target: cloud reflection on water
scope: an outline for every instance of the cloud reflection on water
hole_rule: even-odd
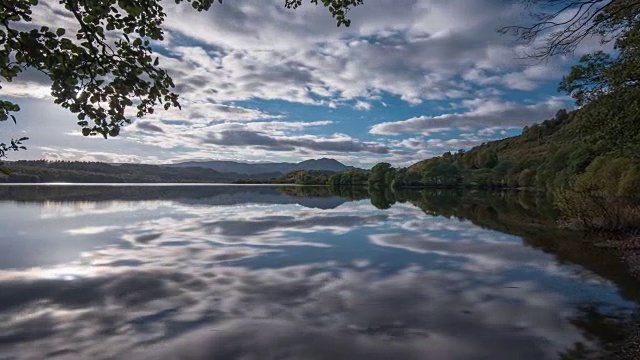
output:
[[[479,354],[492,354],[492,358],[538,358],[550,355],[580,338],[564,319],[570,313],[560,296],[544,293],[532,282],[520,282],[495,285],[472,273],[425,272],[417,266],[386,277],[376,270],[343,270],[338,273],[332,270],[332,264],[316,264],[278,269],[253,271],[241,268],[220,266],[204,269],[197,264],[177,266],[171,264],[166,267],[150,267],[142,271],[128,269],[76,280],[4,279],[0,287],[2,295],[0,307],[4,320],[0,326],[0,343],[4,343],[6,353],[30,354],[13,341],[31,341],[32,355],[72,351],[80,357],[122,357],[145,345],[156,345],[148,358],[157,358],[172,354],[176,358],[224,358],[224,354],[245,354],[250,358],[326,358],[331,355],[356,358],[372,354],[389,357],[420,358],[426,354],[436,358],[477,358]]]
[[[295,204],[206,205],[172,201],[151,208],[130,204],[108,214],[100,208],[83,207],[81,216],[92,221],[93,226],[59,220],[48,230],[53,239],[71,238],[88,241],[93,247],[80,246],[74,259],[54,264],[26,265],[0,271],[0,353],[11,358],[64,358],[273,359],[425,359],[514,359],[554,358],[558,352],[586,339],[569,320],[581,298],[548,286],[548,278],[585,292],[597,285],[604,301],[615,297],[615,289],[608,283],[595,284],[564,275],[567,266],[558,264],[551,255],[523,246],[518,238],[477,227],[466,221],[427,216],[409,205],[398,205],[382,212],[365,202],[352,202],[324,210],[305,208]],[[49,239],[28,246],[56,246]],[[74,204],[57,203],[69,213]],[[11,228],[15,237],[19,240],[20,229]],[[40,221],[36,211],[28,221]],[[526,267],[526,274],[513,275]],[[304,248],[313,253],[296,253]],[[615,305],[625,305],[620,298]]]

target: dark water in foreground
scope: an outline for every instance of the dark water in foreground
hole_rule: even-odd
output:
[[[615,324],[636,308],[640,289],[616,259],[578,241],[580,235],[553,230],[554,213],[548,203],[529,194],[419,192],[376,194],[370,199],[361,190],[332,194],[320,188],[222,187],[29,187],[0,187],[0,359],[82,358],[215,359],[530,359],[583,358],[615,339]]]

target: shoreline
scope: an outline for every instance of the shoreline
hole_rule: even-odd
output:
[[[313,185],[300,185],[288,183],[213,183],[191,182],[176,183],[162,182],[146,182],[136,183],[132,182],[122,183],[81,183],[59,182],[33,183],[0,183],[0,186],[4,186],[9,187],[13,186],[17,187],[22,186],[47,186],[58,187],[67,186],[71,187],[75,186],[82,187],[88,187],[92,186],[97,187],[164,187],[182,187],[193,186],[195,187],[220,186],[286,186],[290,187],[295,186],[315,186]]]
[[[631,276],[640,284],[640,235],[636,234],[619,234],[612,233],[603,235],[606,239],[602,242],[593,245],[603,248],[606,251],[610,251],[622,260]],[[624,335],[622,340],[612,344],[613,348],[603,354],[604,358],[615,360],[633,360],[640,359],[640,309],[626,321],[618,325],[623,329]]]

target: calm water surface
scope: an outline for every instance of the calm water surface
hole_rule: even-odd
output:
[[[555,359],[567,354],[579,359],[606,345],[612,334],[601,326],[604,317],[613,323],[636,309],[640,288],[613,257],[578,242],[579,235],[549,230],[554,220],[551,207],[529,195],[428,193],[372,194],[371,199],[360,191],[331,194],[320,188],[224,187],[17,187],[0,187],[0,359],[70,358],[165,359]]]

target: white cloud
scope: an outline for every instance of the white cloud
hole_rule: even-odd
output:
[[[159,163],[163,162],[157,157],[153,156],[147,156],[131,154],[125,154],[114,152],[92,152],[81,149],[66,147],[39,147],[43,158],[50,161],[59,161],[57,160],[74,161],[107,162],[110,163]]]
[[[364,138],[368,126],[375,135],[401,134],[426,136],[442,129],[468,126],[512,128],[541,121],[553,113],[555,99],[532,105],[516,100],[504,100],[514,88],[524,92],[538,91],[540,86],[557,79],[570,58],[556,58],[547,63],[528,66],[517,58],[511,38],[495,33],[497,27],[519,21],[519,8],[505,5],[503,1],[380,0],[357,7],[349,14],[353,21],[350,28],[336,28],[334,20],[322,6],[304,6],[295,11],[285,9],[281,0],[239,0],[213,5],[209,12],[197,13],[187,4],[164,4],[167,15],[165,40],[154,44],[160,57],[160,64],[174,77],[183,110],[158,111],[124,130],[120,146],[126,146],[141,159],[170,160],[195,158],[297,160],[312,156],[314,151],[324,151],[334,157],[342,156],[336,149],[350,149],[345,159],[354,164],[369,164],[383,159],[405,163],[411,157],[428,156],[438,149],[426,149]],[[67,147],[87,152],[79,158],[96,158],[92,153],[108,153],[113,146],[66,135],[55,138],[54,133],[78,132],[73,114],[62,115],[53,111],[41,111],[38,118],[20,120],[20,124],[28,124],[33,144],[58,149]],[[34,72],[26,72],[13,83],[3,85],[3,95],[18,99],[25,109],[36,99],[50,99],[46,79]],[[250,145],[244,146],[201,143],[208,134],[219,133],[220,138],[241,131],[275,139],[276,146]],[[73,17],[62,15],[56,0],[42,1],[33,23],[74,28]],[[336,137],[336,129],[319,123],[316,117],[307,116],[306,109],[322,113],[326,122],[348,110],[366,111],[367,118],[353,119]],[[389,122],[394,112],[404,113],[409,120]],[[383,117],[371,107],[378,102],[384,106]],[[416,105],[421,106],[429,116],[417,116]],[[17,156],[37,158],[36,154],[17,153]],[[43,118],[45,113],[47,125],[34,125]],[[123,158],[114,151],[113,158]]]
[[[252,98],[285,100],[313,104],[322,103],[321,97],[343,100],[374,96],[382,92],[395,95],[410,103],[419,103],[427,99],[461,98],[472,93],[467,83],[455,79],[463,72],[496,69],[515,78],[498,80],[479,78],[475,80],[481,83],[495,82],[506,86],[531,88],[534,81],[547,78],[551,68],[539,65],[535,71],[526,69],[513,51],[511,38],[496,34],[496,24],[514,22],[516,12],[499,1],[489,0],[471,3],[461,0],[445,2],[439,1],[385,0],[355,8],[351,13],[353,24],[351,28],[336,29],[325,10],[306,6],[294,12],[283,9],[279,0],[271,0],[258,3],[246,1],[215,7],[205,16],[193,13],[179,6],[169,12],[180,17],[170,16],[167,23],[170,33],[179,33],[182,37],[171,37],[178,44],[168,43],[172,55],[163,62],[185,88],[198,87],[201,94],[206,94],[219,101],[227,101]],[[203,45],[190,45],[181,39],[185,37],[196,40]]]
[[[530,105],[492,100],[484,100],[480,99],[465,102],[469,110],[465,112],[447,114],[436,116],[422,116],[400,121],[376,124],[371,128],[370,133],[381,135],[420,134],[442,128],[464,128],[468,127],[478,129],[497,127],[510,128],[518,128],[553,117],[558,110],[569,107],[567,103],[558,98],[551,98],[546,101]]]
[[[372,142],[363,142],[342,134],[335,134],[330,137],[320,137],[311,135],[282,137],[280,136],[272,136],[264,133],[242,130],[227,130],[229,131],[209,132],[206,137],[202,139],[202,144],[211,144],[223,146],[246,147],[254,147],[271,151],[293,151],[297,149],[303,149],[320,153],[352,153],[367,152],[379,154],[386,154],[389,150],[386,146]]]
[[[355,109],[360,110],[366,111],[370,110],[372,106],[370,103],[362,101],[357,101],[354,106]]]
[[[50,101],[54,98],[51,95],[51,90],[50,85],[31,81],[24,82],[20,82],[2,83],[2,95],[7,96],[18,98],[45,99]]]

